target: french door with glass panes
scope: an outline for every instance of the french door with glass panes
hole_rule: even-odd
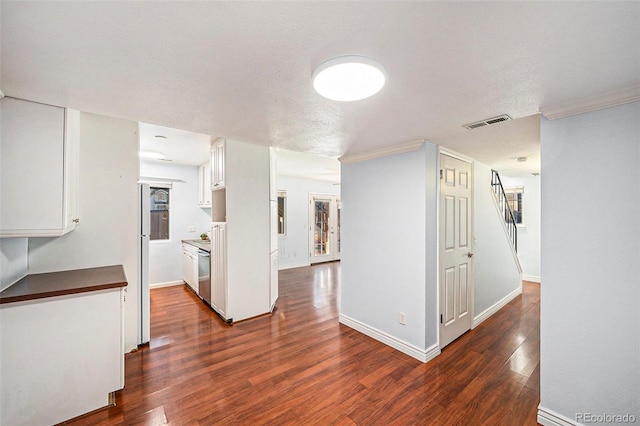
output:
[[[340,260],[340,201],[339,196],[318,194],[310,194],[309,201],[309,255],[310,263],[316,263],[336,260]]]

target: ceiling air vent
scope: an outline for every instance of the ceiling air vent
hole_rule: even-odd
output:
[[[490,125],[502,122],[511,120],[511,117],[506,114],[503,115],[476,122],[464,125],[463,127],[467,128],[468,129],[473,129]]]

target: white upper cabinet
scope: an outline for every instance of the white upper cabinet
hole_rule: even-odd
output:
[[[223,139],[212,144],[211,149],[211,159],[210,163],[211,169],[211,190],[221,189],[225,187],[225,140]]]
[[[207,162],[199,167],[199,203],[198,203],[200,207],[211,207],[211,175],[210,162]]]
[[[0,171],[1,175],[0,208],[0,237],[45,237],[60,236],[73,230],[78,222],[79,116],[78,111],[11,98],[5,98],[0,101],[1,110]]]

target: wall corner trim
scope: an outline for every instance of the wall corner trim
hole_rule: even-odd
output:
[[[471,329],[475,328],[498,311],[512,300],[521,294],[522,294],[522,283],[519,287],[510,293],[493,305],[484,311],[474,318],[472,324]]]
[[[549,106],[540,107],[540,111],[543,116],[549,120],[554,120],[602,109],[616,106],[638,101],[640,101],[640,85],[634,85],[628,87],[602,94],[598,96],[576,100]]]
[[[339,323],[349,327],[376,340],[410,356],[424,363],[429,361],[439,355],[441,351],[437,344],[425,349],[422,349],[415,346],[368,325],[340,313],[339,318]]]
[[[576,426],[579,424],[559,414],[540,405],[539,405],[538,409],[537,418],[537,422],[545,426]]]
[[[415,151],[419,150],[425,142],[424,140],[420,140],[412,142],[379,149],[357,154],[341,156],[338,160],[343,164],[350,164],[393,155],[398,154]]]

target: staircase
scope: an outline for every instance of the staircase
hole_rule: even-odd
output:
[[[514,249],[517,254],[517,230],[515,218],[507,200],[507,197],[498,172],[496,170],[492,170],[491,186],[498,205],[498,207],[504,220],[507,232]]]

